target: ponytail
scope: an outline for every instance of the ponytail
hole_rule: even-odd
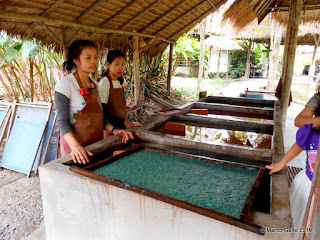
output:
[[[78,40],[76,41],[75,41],[69,46],[68,51],[68,59],[63,64],[63,69],[66,71],[70,71],[74,68],[76,68],[76,65],[73,60],[75,59],[79,59],[79,57],[84,47],[94,47],[95,49],[95,45],[92,41],[86,40]]]

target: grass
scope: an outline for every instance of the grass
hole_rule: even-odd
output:
[[[307,86],[308,85],[296,84],[292,84],[291,89],[293,101],[294,100],[305,104],[314,94],[316,90],[315,85],[309,85],[309,89]]]
[[[198,98],[197,87],[198,78],[192,78],[176,77],[176,76],[172,78],[172,82],[171,82],[173,90],[175,91],[178,96],[186,99],[187,100],[193,100],[197,98]],[[207,91],[207,95],[219,95],[220,91],[220,87],[232,81],[230,80],[225,79],[221,79],[215,78],[217,79],[203,79],[201,85],[201,89]]]

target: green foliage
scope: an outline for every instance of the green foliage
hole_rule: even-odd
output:
[[[245,51],[237,50],[230,51],[229,56],[229,76],[232,78],[239,78],[245,75],[246,62],[247,58],[248,46],[241,41],[237,42],[245,49]],[[257,44],[257,45],[252,51],[250,57],[250,62],[251,66],[257,65],[261,65],[260,61],[262,52],[262,44]]]
[[[23,40],[16,38],[12,38],[2,34],[0,37],[0,57],[1,61],[0,66],[0,83],[2,87],[1,91],[8,100],[18,99],[27,100],[29,97],[31,100],[50,101],[52,98],[55,82],[64,76],[61,67],[63,58],[62,53],[56,53],[53,46],[47,47],[32,41]]]

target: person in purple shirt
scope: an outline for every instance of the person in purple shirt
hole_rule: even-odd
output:
[[[268,169],[270,169],[270,174],[272,174],[279,171],[287,165],[290,161],[304,150],[305,150],[307,154],[306,163],[306,169],[298,173],[294,179],[290,188],[290,200],[293,222],[294,227],[298,229],[301,227],[310,193],[312,180],[316,163],[317,150],[319,141],[319,128],[313,128],[313,123],[304,125],[297,131],[296,138],[296,142],[290,149],[282,159],[277,163],[265,166]],[[295,234],[295,239],[298,239],[299,233]]]

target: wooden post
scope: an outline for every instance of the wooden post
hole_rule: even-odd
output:
[[[60,26],[61,30],[62,42],[63,48],[64,60],[67,61],[68,57],[68,46],[66,37],[65,26]]]
[[[316,166],[314,172],[311,188],[310,194],[309,198],[301,228],[302,227],[311,228],[312,230],[311,232],[307,231],[299,235],[299,240],[307,240],[320,239],[320,155],[319,151],[317,155]],[[318,149],[320,149],[320,145],[318,145]]]
[[[203,75],[203,70],[205,50],[204,42],[205,38],[206,18],[200,24],[200,55],[199,66],[198,79],[197,92],[199,93],[201,90],[201,83]]]
[[[167,81],[167,89],[168,93],[170,93],[171,83],[172,68],[173,58],[173,45],[174,44],[170,43],[170,47],[169,60],[168,70]]]
[[[313,78],[315,70],[315,66],[316,58],[317,46],[318,48],[320,38],[319,35],[318,35],[314,33],[314,38],[315,44],[313,53],[312,60],[309,70],[308,77],[309,75],[309,79],[312,78]]]
[[[139,51],[138,36],[133,36],[133,50],[134,48],[133,57],[133,61],[134,79],[134,89],[135,103],[138,107],[140,104],[140,72],[139,55]]]
[[[206,79],[210,78],[208,77],[210,70],[211,59],[212,49],[212,45],[210,45],[209,50],[209,55],[208,57],[207,68],[205,80]]]
[[[289,22],[287,28],[286,38],[286,42],[287,46],[285,46],[284,58],[285,62],[282,69],[282,87],[280,104],[281,112],[281,119],[283,130],[285,127],[286,119],[291,87],[294,66],[295,56],[297,41],[298,32],[300,20],[300,16],[302,7],[302,0],[291,0],[289,12]]]
[[[308,97],[309,91],[309,86],[311,78],[312,80],[314,79],[315,69],[316,55],[318,44],[318,40],[320,39],[316,39],[316,35],[314,33],[314,37],[315,43],[312,59],[312,60],[311,64],[309,68],[308,79],[308,83],[306,91],[306,97]]]
[[[229,64],[229,50],[227,50],[227,69],[226,76],[226,80],[228,80]]]
[[[266,90],[269,91],[274,91],[274,83],[276,79],[276,77],[278,66],[279,51],[281,42],[282,32],[282,27],[280,26],[274,26],[273,22],[272,22],[270,43],[272,51],[270,55],[269,70],[269,72],[267,80],[267,86]]]
[[[246,65],[245,76],[243,76],[247,79],[249,79],[250,75],[250,61],[251,49],[252,41],[250,38],[249,43],[247,55],[247,60]]]

